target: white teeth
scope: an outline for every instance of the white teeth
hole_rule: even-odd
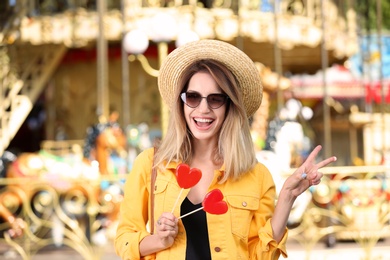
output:
[[[195,121],[205,123],[209,123],[213,121],[214,120],[202,118],[194,118]]]

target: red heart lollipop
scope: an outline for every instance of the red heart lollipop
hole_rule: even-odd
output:
[[[204,210],[205,211],[211,214],[218,214],[218,215],[226,213],[228,209],[227,203],[226,202],[222,200],[223,196],[222,192],[218,189],[214,189],[207,193],[202,203]]]
[[[182,163],[177,166],[176,171],[176,175],[177,181],[180,187],[186,189],[190,188],[197,184],[201,178],[202,174],[200,170],[196,168],[194,168],[190,169],[189,165]]]

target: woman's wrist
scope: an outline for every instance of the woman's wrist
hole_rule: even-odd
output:
[[[166,245],[163,241],[165,240],[162,240],[159,236],[155,234],[156,235],[152,235],[155,236],[155,244],[157,245],[158,249],[158,251],[164,250],[170,247],[171,246]]]
[[[158,235],[157,234],[153,234],[149,236],[146,236],[140,243],[140,250],[141,256],[144,256],[161,251],[168,248],[162,241]]]
[[[286,203],[291,205],[292,206],[296,199],[296,196],[293,195],[292,192],[283,188],[280,192],[278,196],[278,201],[282,201],[280,202],[284,204]]]

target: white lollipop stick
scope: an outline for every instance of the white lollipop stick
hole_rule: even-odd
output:
[[[183,191],[183,188],[182,188],[176,200],[171,212],[173,214],[175,208],[181,195]]]
[[[183,218],[198,211],[202,210],[204,207],[201,207],[197,209],[187,213],[177,218],[179,219]]]

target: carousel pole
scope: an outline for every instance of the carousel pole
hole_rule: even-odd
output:
[[[97,112],[96,110],[99,120],[103,117],[104,121],[108,119],[109,111],[109,102],[108,79],[108,75],[107,52],[107,42],[105,38],[104,27],[104,16],[106,12],[106,0],[97,0],[98,21],[99,31],[97,42]]]
[[[331,122],[330,117],[329,98],[328,89],[326,75],[326,70],[328,66],[328,54],[326,48],[326,35],[325,20],[325,16],[324,11],[326,7],[325,4],[328,1],[321,1],[321,26],[322,30],[321,51],[321,60],[323,75],[322,73],[323,89],[323,110],[324,116],[323,120],[324,134],[324,158],[330,157],[332,153],[331,132]]]
[[[371,92],[373,87],[371,83],[372,83],[372,80],[371,65],[370,61],[365,59],[367,58],[365,57],[371,57],[371,52],[370,48],[372,43],[371,40],[370,17],[370,6],[368,2],[368,0],[366,0],[365,3],[365,14],[364,12],[365,20],[365,26],[366,32],[365,30],[366,38],[366,53],[363,53],[363,65],[364,65],[365,60],[367,63],[367,68],[366,70],[368,82],[369,83],[368,87],[370,88],[369,92]],[[371,97],[369,101],[366,105],[366,112],[370,113],[371,117],[373,113],[373,103]],[[367,96],[370,93],[366,93]],[[363,70],[364,70],[364,66],[363,66]]]
[[[377,16],[376,14],[377,20],[376,18],[377,26],[377,40],[379,56],[379,79],[378,81],[380,85],[381,93],[381,99],[380,110],[382,122],[382,150],[383,160],[385,160],[384,155],[385,157],[386,149],[386,126],[385,121],[386,123],[385,102],[385,93],[383,81],[383,73],[382,66],[383,68],[382,51],[382,11],[381,0],[377,0],[376,3],[376,10]]]
[[[283,97],[283,92],[280,85],[280,79],[283,72],[282,71],[282,59],[281,50],[279,47],[278,23],[279,5],[279,1],[274,1],[274,33],[275,37],[274,42],[274,54],[275,70],[277,74],[277,108],[278,114],[282,109],[284,104]]]
[[[123,43],[123,40],[127,32],[126,29],[126,21],[125,4],[125,0],[121,0],[122,23],[122,35],[121,54],[122,76],[122,115],[123,120],[122,123],[124,127],[127,127],[130,123],[130,98],[129,77],[129,72],[128,55],[125,49],[125,47]]]

